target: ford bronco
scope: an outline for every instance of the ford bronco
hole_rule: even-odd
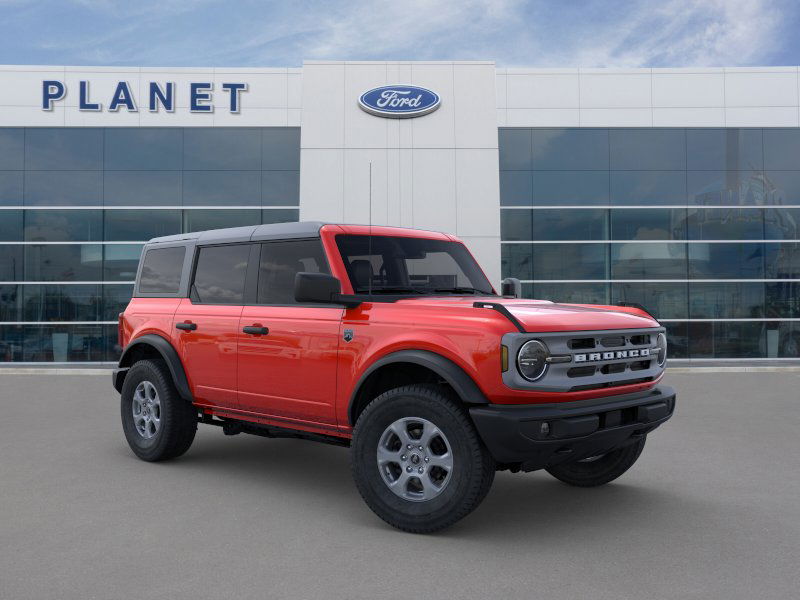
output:
[[[155,238],[144,246],[132,299],[119,320],[119,343],[124,349],[112,383],[121,396],[121,420],[131,451],[147,462],[179,457],[191,447],[199,423],[221,427],[225,434],[249,433],[269,437],[296,437],[349,446],[354,482],[367,505],[387,523],[410,532],[430,532],[447,527],[471,512],[489,492],[496,470],[531,471],[540,469],[573,486],[597,486],[613,481],[637,462],[649,433],[672,416],[676,393],[661,383],[667,355],[665,329],[640,306],[589,306],[519,298],[519,280],[505,280],[499,296],[463,243],[449,234],[390,227],[342,225],[304,222],[225,229]]]

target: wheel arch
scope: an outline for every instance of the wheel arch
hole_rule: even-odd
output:
[[[119,361],[118,368],[114,372],[113,383],[118,392],[121,392],[125,376],[132,365],[139,360],[150,358],[159,358],[164,360],[168,367],[174,384],[181,398],[189,402],[193,402],[193,398],[184,369],[177,352],[168,340],[158,334],[145,334],[135,339],[125,348]]]
[[[351,395],[348,410],[348,422],[353,426],[361,412],[376,395],[394,387],[408,383],[419,383],[413,379],[425,376],[445,382],[463,403],[472,405],[487,404],[488,400],[470,375],[450,359],[434,352],[423,350],[401,350],[389,354],[373,362],[360,377]],[[391,385],[390,381],[400,385]]]

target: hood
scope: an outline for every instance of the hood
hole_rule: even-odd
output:
[[[445,307],[471,308],[475,302],[489,302],[503,305],[522,325],[527,332],[574,331],[633,329],[659,326],[658,322],[651,317],[642,315],[639,309],[628,307],[597,305],[563,304],[543,300],[513,299],[490,296],[436,296],[404,299],[399,302]],[[473,310],[491,310],[485,308],[481,309],[477,308]]]

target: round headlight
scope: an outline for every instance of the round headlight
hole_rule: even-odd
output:
[[[538,340],[532,340],[527,342],[520,348],[517,358],[517,365],[520,373],[526,380],[533,381],[540,379],[544,374],[547,366],[546,359],[550,353],[544,343]]]
[[[658,366],[662,367],[665,365],[667,357],[667,341],[665,333],[659,333],[657,337],[656,346]]]

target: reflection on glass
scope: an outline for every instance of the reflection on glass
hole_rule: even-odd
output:
[[[503,278],[508,277],[515,277],[524,280],[530,280],[534,277],[532,269],[533,261],[532,244],[503,244],[501,247],[501,275]]]
[[[763,131],[764,161],[766,169],[793,170],[800,170],[800,128],[765,128]]]
[[[135,280],[137,269],[143,246],[140,244],[118,244],[104,246],[103,275],[103,281],[131,281]]]
[[[508,210],[502,212],[525,219],[522,213],[529,212],[532,223],[532,232],[528,231],[528,240],[558,241],[567,240],[601,240],[608,239],[608,209],[584,209],[567,211],[558,209],[544,209],[531,211],[517,210]]]
[[[282,223],[289,222],[297,222],[299,219],[299,209],[263,209],[261,214],[262,224]]]
[[[66,171],[97,170],[103,169],[103,129],[82,127],[68,128],[41,128],[33,127],[25,129],[25,169],[32,170],[62,170]]]
[[[615,205],[670,205],[686,203],[686,175],[684,171],[611,171],[611,203]]]
[[[695,243],[688,244],[689,276],[696,279],[751,279],[764,277],[764,243]]]
[[[261,169],[266,170],[299,170],[300,160],[300,128],[273,127],[262,129],[262,160]]]
[[[0,281],[19,281],[23,280],[23,246],[4,246],[0,252]]]
[[[668,354],[669,358],[688,358],[689,352],[688,323],[683,322],[672,322],[668,323],[663,323],[666,329],[668,344]]]
[[[689,350],[691,358],[751,358],[766,356],[766,325],[762,322],[692,322],[688,324],[689,330]]]
[[[250,225],[260,225],[261,215],[260,209],[225,210],[211,209],[205,210],[200,209],[196,210],[184,210],[184,232],[191,232]]]
[[[218,127],[216,128],[187,128],[183,129],[184,141],[184,153],[183,168],[189,170],[261,170],[261,131],[256,128],[232,128]]]
[[[23,298],[24,321],[94,321],[99,319],[101,314],[101,303],[100,286],[96,285],[25,285]]]
[[[0,241],[22,241],[23,211],[19,210],[4,210],[0,212]],[[0,247],[0,253],[4,250]]]
[[[768,243],[764,245],[765,263],[765,277],[771,279],[800,279],[800,243]]]
[[[299,204],[299,171],[264,171],[262,174],[262,206],[295,206]]]
[[[606,244],[575,244],[532,244],[533,269],[533,277],[537,280],[592,279],[607,279],[607,267],[608,249]]]
[[[104,205],[112,206],[180,206],[182,202],[182,173],[178,171],[104,171]]]
[[[724,208],[720,209],[690,208],[688,212],[688,238],[694,240],[744,240],[763,239],[764,230],[763,211],[757,208]]]
[[[688,197],[689,203],[699,205],[721,205],[725,206],[738,205],[752,205],[779,204],[783,203],[783,191],[761,171],[687,171]]]
[[[105,239],[109,241],[146,241],[156,237],[181,233],[181,210],[154,210],[140,209],[138,210],[110,210],[104,211],[105,224],[104,229]]]
[[[0,206],[22,206],[24,202],[23,191],[23,181],[24,171],[0,171]]]
[[[24,240],[29,241],[100,241],[102,237],[102,211],[98,210],[27,210],[25,215]]]
[[[606,205],[610,204],[609,187],[609,171],[539,171],[533,172],[533,200],[535,205]],[[515,202],[501,202],[501,204],[511,205]]]
[[[499,163],[501,171],[508,170],[531,170],[532,137],[532,129],[511,129],[501,128],[498,133],[499,139]]]
[[[612,303],[626,302],[638,304],[644,307],[654,316],[659,319],[684,319],[688,317],[687,298],[687,286],[686,282],[676,283],[662,283],[632,282],[628,283],[614,283],[611,287]]]
[[[612,239],[619,240],[678,240],[686,238],[686,209],[616,209],[611,211],[611,233]]]
[[[529,206],[533,204],[532,172],[528,171],[501,171],[499,176],[500,194],[501,205],[508,206]]]
[[[607,129],[574,129],[533,129],[533,156],[532,169],[537,170],[607,170],[609,166],[609,134]]]
[[[0,128],[0,170],[20,170],[24,168],[24,128]]]
[[[0,327],[0,362],[4,362],[21,361],[24,336],[22,326],[5,325]]]
[[[96,325],[46,325],[42,326],[24,326],[22,360],[32,362],[99,362],[105,360],[105,351],[106,345],[102,326]]]
[[[29,205],[93,206],[102,204],[102,171],[25,171],[24,204]]]
[[[611,270],[613,279],[685,279],[687,275],[686,258],[686,245],[674,243],[655,243],[615,243],[611,245]]]
[[[548,300],[561,303],[594,304],[609,304],[609,283],[579,283],[573,284],[545,283],[523,284],[523,290],[525,297],[530,297],[540,300]]]
[[[52,245],[28,245],[24,247],[25,257],[25,279],[29,281],[100,281],[102,271],[102,246],[97,244],[75,244],[65,245],[56,244]]]
[[[133,285],[122,284],[124,285],[102,285],[103,303],[103,309],[102,320],[109,321],[117,321],[119,313],[123,312],[127,306],[133,294]]]
[[[706,318],[721,319],[762,318],[764,314],[764,308],[765,292],[763,283],[736,282],[704,283],[689,282],[689,296],[690,300],[689,317],[693,319]]]
[[[133,128],[111,127],[105,129],[105,138],[104,145],[105,163],[104,168],[110,170],[178,170],[182,168],[183,131],[179,128],[159,127],[139,127]]]
[[[183,202],[184,206],[221,205],[229,205],[233,206],[248,205],[260,206],[261,200],[261,171],[183,171]]]
[[[22,286],[10,285],[0,285],[0,321],[17,321],[21,320],[22,308]],[[0,362],[2,362],[2,352],[0,352]]]
[[[760,129],[716,128],[718,129],[686,129],[687,157],[687,163],[686,168],[690,170],[715,170],[719,171],[754,170],[763,170],[762,139],[762,133]]]
[[[614,170],[682,170],[686,168],[686,145],[685,130],[678,128],[659,129],[655,128],[625,129],[610,129],[610,168]]]

